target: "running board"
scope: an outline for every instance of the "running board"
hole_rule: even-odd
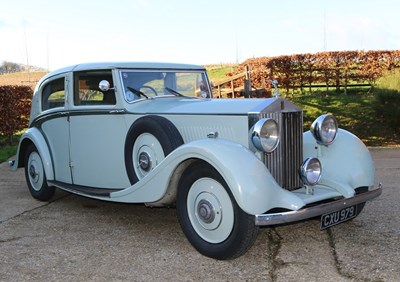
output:
[[[50,186],[54,186],[63,190],[80,195],[86,196],[97,197],[105,197],[109,198],[110,197],[110,193],[120,191],[124,189],[120,189],[98,188],[79,185],[69,184],[57,181],[48,181],[48,185]]]

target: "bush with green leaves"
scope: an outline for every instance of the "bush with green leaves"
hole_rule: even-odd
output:
[[[377,86],[374,91],[375,95],[375,105],[374,105],[377,117],[383,122],[387,123],[395,132],[400,132],[400,70],[396,68],[396,70],[389,72],[379,79],[377,83]]]
[[[394,131],[400,132],[400,92],[396,90],[378,89],[377,88],[375,96],[375,109],[377,117],[383,122],[387,123]]]

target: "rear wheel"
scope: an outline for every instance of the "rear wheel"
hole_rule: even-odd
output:
[[[239,256],[243,254],[251,247],[255,240],[257,234],[258,228],[254,223],[254,216],[245,213],[237,204],[226,183],[220,174],[210,165],[202,161],[197,161],[189,166],[184,172],[179,184],[177,199],[177,208],[179,221],[183,231],[190,242],[199,252],[206,256],[217,259],[231,259]]]
[[[25,175],[28,187],[30,192],[33,197],[39,200],[43,201],[47,201],[53,197],[55,191],[55,187],[48,186],[42,159],[38,152],[37,148],[32,144],[27,148],[25,159]]]

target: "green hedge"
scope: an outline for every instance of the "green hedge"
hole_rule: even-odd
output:
[[[380,89],[379,88],[375,90],[375,103],[374,105],[377,117],[387,124],[396,132],[400,132],[400,92],[396,90]]]
[[[400,133],[400,69],[395,69],[384,74],[377,82],[377,86],[374,91],[375,97],[375,102],[374,106],[376,113],[377,117],[381,122],[385,123],[395,132]]]
[[[0,86],[0,134],[4,136],[9,138],[10,142],[13,135],[19,131],[28,127],[29,121],[30,108],[33,94],[33,90],[27,86],[13,86]]]

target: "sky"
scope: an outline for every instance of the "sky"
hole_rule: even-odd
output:
[[[274,56],[329,51],[358,50],[391,50],[400,49],[400,1],[396,0],[248,0],[204,0],[200,1],[184,0],[116,0],[112,1],[98,0],[0,0],[0,64],[5,61],[32,65],[52,70],[75,64],[88,62],[133,61],[167,62],[197,64],[240,63],[252,57]]]

